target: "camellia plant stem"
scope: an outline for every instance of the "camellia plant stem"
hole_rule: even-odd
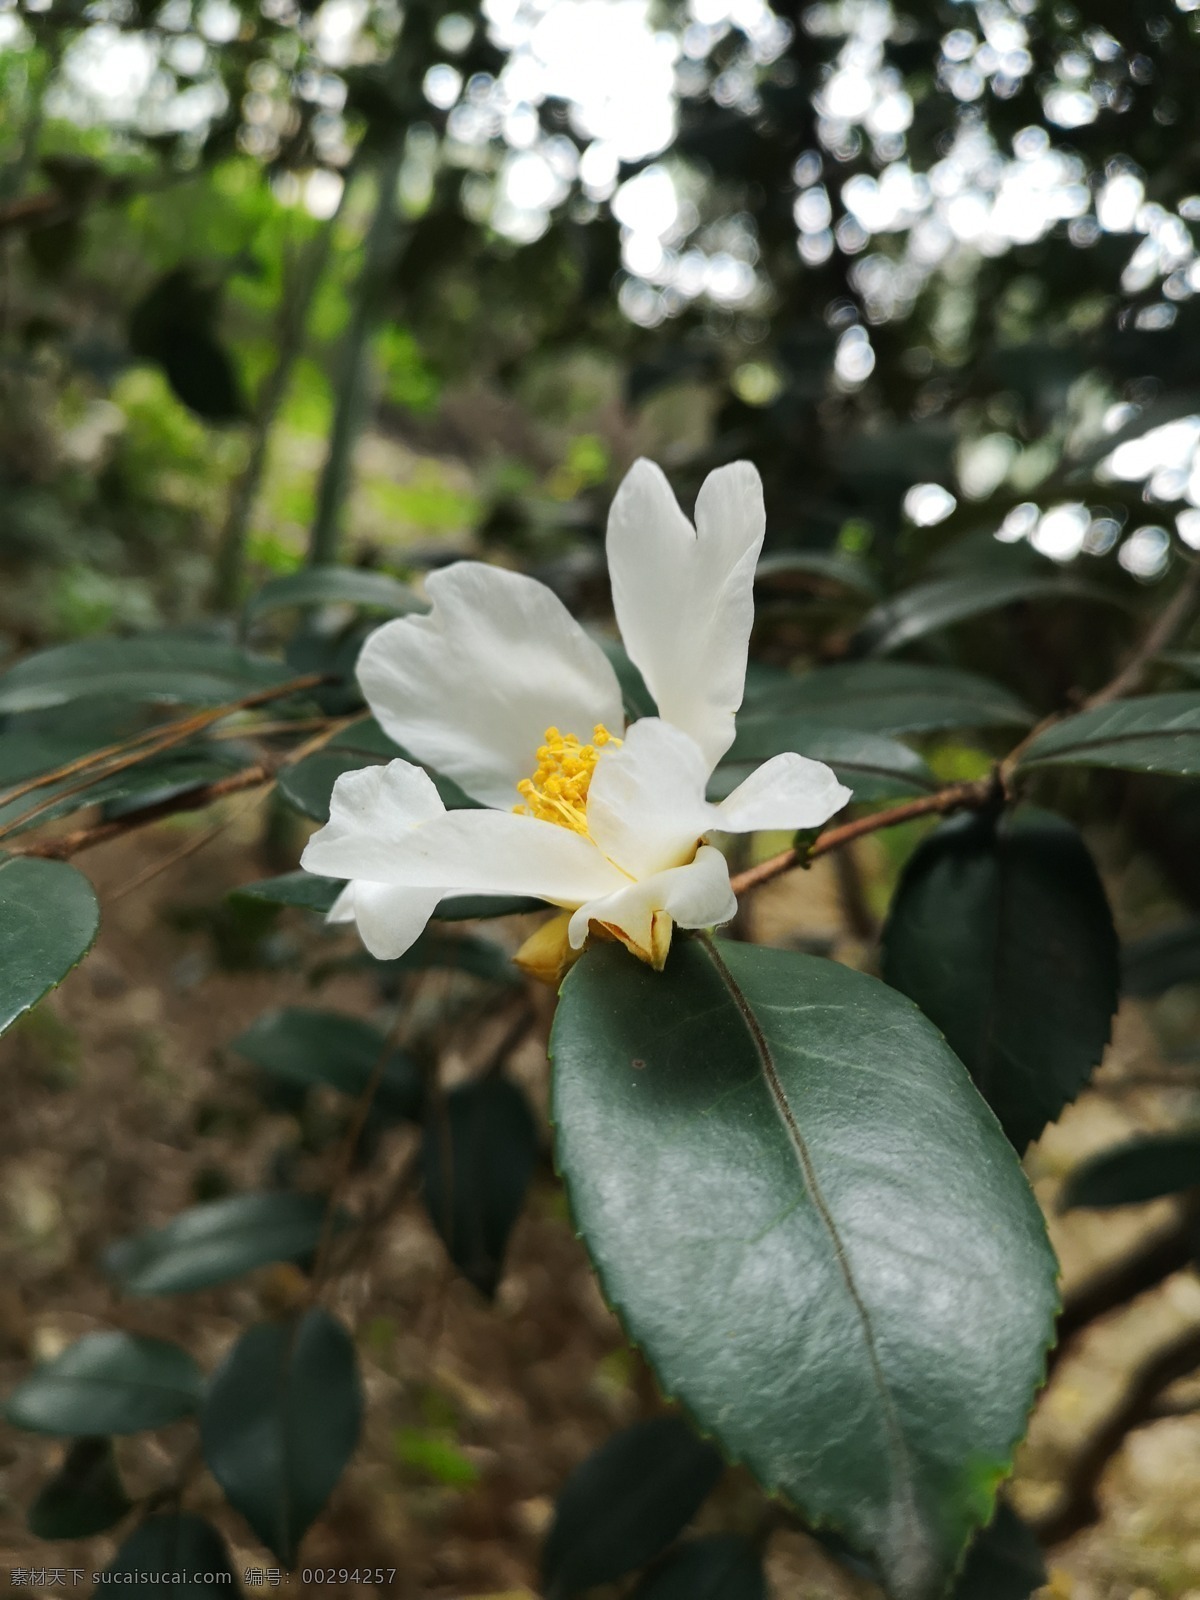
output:
[[[980,809],[996,795],[996,781],[992,776],[984,779],[950,785],[932,794],[885,809],[826,830],[806,849],[791,848],[733,877],[730,886],[739,895],[873,832],[925,816],[944,815],[963,809]]]

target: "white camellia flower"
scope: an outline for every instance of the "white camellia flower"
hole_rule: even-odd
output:
[[[791,752],[769,759],[717,805],[705,799],[709,777],[733,741],[735,713],[741,704],[753,616],[753,580],[765,528],[761,480],[753,465],[741,461],[711,473],[697,498],[695,528],[680,509],[661,469],[642,459],[626,475],[611,508],[606,542],[614,608],[627,654],[640,670],[660,714],[626,725],[621,689],[608,657],[547,587],[529,577],[477,562],[458,562],[428,577],[429,614],[392,620],[367,638],[356,670],[366,701],[385,732],[415,757],[342,775],[332,791],[330,821],[308,842],[301,864],[314,873],[350,880],[329,917],[355,923],[367,948],[380,959],[397,958],[416,941],[441,898],[458,893],[535,896],[562,912],[529,940],[516,959],[539,976],[557,978],[592,935],[619,939],[637,956],[661,969],[674,927],[703,928],[729,921],[736,908],[725,857],[706,840],[710,833],[816,828],[847,803],[851,795],[826,765]],[[447,811],[425,766],[451,778],[482,807]]]

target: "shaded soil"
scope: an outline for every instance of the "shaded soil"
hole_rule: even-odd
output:
[[[373,1016],[378,1000],[367,979],[348,972],[313,992],[299,971],[223,970],[210,932],[179,927],[179,907],[218,903],[225,888],[271,871],[257,857],[257,814],[247,810],[215,842],[124,896],[132,877],[171,860],[189,835],[183,823],[109,846],[84,861],[104,904],[103,934],[92,957],[0,1045],[0,1109],[7,1135],[0,1179],[0,1383],[6,1391],[38,1361],[90,1329],[119,1327],[181,1341],[211,1370],[247,1323],[303,1301],[307,1283],[295,1268],[271,1268],[214,1291],[166,1299],[120,1300],[98,1265],[105,1245],[207,1196],[288,1181],[313,1188],[328,1180],[337,1154],[337,1106],[318,1104],[318,1127],[269,1106],[227,1043],[269,1005],[316,1004]],[[362,1446],[302,1552],[307,1568],[394,1567],[395,1580],[379,1584],[285,1582],[281,1587],[335,1596],[382,1592],[413,1600],[514,1600],[537,1593],[537,1547],[568,1471],[614,1430],[660,1407],[652,1381],[603,1303],[581,1247],[572,1234],[547,1149],[493,1305],[453,1273],[417,1199],[409,1193],[332,1287],[328,1302],[354,1330],[363,1361],[368,1421]],[[1102,1522],[1051,1553],[1049,1595],[1076,1600],[1200,1600],[1200,1413],[1157,1419],[1131,1436],[1104,1476]],[[1169,1203],[1112,1214],[1053,1215],[1058,1184],[1078,1159],[1129,1131],[1200,1115],[1195,1090],[1163,1085],[1161,1032],[1190,1028],[1194,1019],[1127,1007],[1098,1083],[1030,1155],[1029,1170],[1049,1215],[1069,1287],[1171,1215]],[[1013,1492],[1018,1507],[1034,1516],[1049,1509],[1083,1441],[1121,1392],[1129,1371],[1153,1347],[1200,1320],[1200,1280],[1184,1273],[1085,1336],[1039,1404]],[[0,1437],[0,1584],[4,1568],[96,1570],[113,1552],[112,1536],[50,1547],[27,1533],[24,1509],[63,1456],[60,1441],[9,1430]],[[863,964],[867,949],[842,935],[844,882],[827,863],[762,892],[756,933],[771,942],[797,942]],[[444,1083],[468,1077],[503,1033],[508,1002],[463,976],[429,974],[407,998],[417,1028],[448,1008],[459,1020],[441,1043]],[[772,1600],[865,1600],[876,1591],[838,1572],[802,1534],[778,1533],[771,1542]],[[131,1493],[148,1494],[172,1481],[188,1456],[193,1430],[182,1426],[118,1442],[118,1458]],[[191,1471],[182,1502],[220,1525],[239,1571],[272,1563],[205,1473]],[[394,1130],[345,1195],[353,1209],[377,1206],[407,1162],[409,1134]],[[702,1526],[752,1528],[762,1516],[762,1497],[736,1472],[703,1514]],[[267,946],[280,954],[352,948],[330,940],[303,913],[285,912]],[[536,1036],[520,1049],[510,1069],[538,1105],[546,1098],[545,1051]],[[62,1593],[47,1581],[26,1592]]]

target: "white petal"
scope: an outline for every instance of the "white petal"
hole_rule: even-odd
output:
[[[388,734],[418,760],[456,780],[472,798],[505,809],[517,803],[516,784],[536,769],[536,752],[549,725],[588,741],[597,722],[619,734],[624,722],[620,687],[608,658],[548,588],[529,577],[477,562],[459,562],[429,576],[426,587],[433,608],[428,615],[403,617],[384,625],[367,639],[358,662],[358,678],[369,707]]]
[[[792,752],[776,755],[754,771],[718,805],[712,809],[716,819],[709,825],[721,830],[736,832],[777,829],[806,829],[820,826],[849,802],[853,792],[840,783],[833,771],[823,763]]]
[[[643,952],[655,948],[654,917],[666,913],[678,926],[690,928],[711,926],[731,920],[738,906],[730,885],[727,861],[715,847],[702,845],[692,862],[654,875],[607,896],[583,904],[570,920],[569,937],[573,949],[582,947],[591,921],[619,930]]]
[[[335,924],[343,924],[355,921],[355,898],[353,882],[348,882],[336,898],[332,906],[326,914],[325,922]]]
[[[699,837],[713,824],[714,809],[704,800],[708,768],[704,755],[688,735],[661,719],[645,718],[629,728],[623,747],[604,749],[597,764],[588,793],[587,814],[589,832],[602,852],[634,878],[644,878],[692,859]]]
[[[761,481],[754,465],[740,461],[710,474],[696,503],[696,532],[681,511],[660,468],[643,459],[635,464],[617,491],[609,517],[607,547],[614,607],[627,653],[642,672],[662,718],[687,732],[701,747],[712,769],[733,741],[735,713],[743,697],[749,637],[753,623],[753,580],[765,526]]]
[[[613,891],[626,880],[589,839],[566,828],[509,812],[475,809],[445,812],[426,773],[399,759],[384,767],[372,767],[341,775],[333,788],[330,822],[308,841],[301,865],[316,873],[445,894],[476,893],[533,895],[568,907]],[[439,809],[434,813],[429,793]]]
[[[371,955],[381,960],[393,960],[404,954],[416,941],[424,930],[441,896],[439,890],[417,889],[360,880],[348,885],[326,920],[355,920],[362,941]],[[333,915],[349,895],[351,908],[351,918]]]

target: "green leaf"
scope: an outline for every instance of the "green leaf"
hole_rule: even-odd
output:
[[[453,1089],[427,1119],[422,1148],[423,1194],[427,1210],[455,1265],[476,1288],[490,1298],[499,1284],[507,1241],[520,1213],[538,1156],[537,1129],[524,1094],[504,1078],[488,1078]]]
[[[1047,1575],[1040,1545],[1030,1528],[1001,1500],[992,1523],[975,1538],[952,1593],[952,1600],[1031,1600],[1032,1595],[1046,1583]]]
[[[1071,1173],[1060,1197],[1060,1209],[1096,1208],[1101,1209],[1150,1201],[1200,1186],[1200,1129],[1141,1136],[1087,1159]]]
[[[719,1534],[686,1542],[669,1555],[635,1590],[632,1600],[767,1600],[766,1580],[760,1553],[750,1541],[737,1535]]]
[[[398,758],[409,759],[407,752],[393,743],[373,719],[367,718],[356,723],[318,752],[280,773],[278,788],[283,798],[301,813],[321,822],[328,821],[330,796],[337,778],[344,773]],[[431,771],[431,776],[444,803],[449,809],[475,805],[450,779]]]
[[[11,1425],[32,1431],[76,1436],[130,1433],[164,1426],[196,1411],[203,1385],[202,1372],[188,1353],[170,1342],[119,1332],[104,1332],[86,1335],[53,1360],[40,1367],[15,1390],[7,1402],[6,1415]]]
[[[69,864],[32,857],[15,857],[0,861],[0,1034],[62,980],[90,949],[99,928],[99,907],[89,879]]]
[[[474,895],[452,897],[440,902],[434,914],[436,920],[454,921],[465,920],[485,920],[504,916],[546,911],[546,902],[526,897]]]
[[[233,1506],[244,1516],[258,1537],[287,1565],[293,1565],[302,1536],[324,1506],[357,1445],[364,1407],[354,1344],[342,1325],[321,1308],[314,1308],[285,1322],[257,1325],[241,1337],[211,1379],[200,1422],[205,1460]]]
[[[541,1576],[546,1600],[566,1600],[588,1588],[615,1580],[653,1560],[677,1537],[718,1483],[725,1467],[720,1455],[680,1416],[661,1416],[638,1423],[611,1438],[572,1472],[561,1492],[542,1553]]]
[[[343,881],[323,877],[301,870],[237,886],[229,892],[231,897],[254,899],[287,906],[297,906],[323,913],[328,912],[345,886]]]
[[[167,1224],[118,1241],[105,1252],[104,1267],[127,1295],[144,1296],[189,1292],[224,1282],[271,1262],[299,1260],[312,1252],[319,1239],[326,1205],[322,1196],[290,1192],[270,1192],[235,1196],[201,1204],[179,1214]]]
[[[1200,980],[1200,919],[1195,919],[1158,930],[1126,945],[1122,952],[1122,987],[1125,994],[1140,998],[1153,998],[1182,983]]]
[[[132,1507],[118,1474],[111,1441],[108,1437],[82,1437],[72,1444],[60,1469],[41,1489],[28,1513],[28,1528],[38,1539],[55,1540],[84,1538],[105,1531],[123,1518]]]
[[[171,1600],[183,1592],[200,1600],[230,1600],[242,1593],[225,1546],[218,1532],[206,1521],[192,1514],[180,1513],[147,1517],[122,1544],[105,1571],[106,1581],[99,1586],[96,1593],[118,1593],[128,1600]]]
[[[867,615],[853,640],[858,655],[885,656],[934,632],[1018,602],[1080,600],[1114,603],[1114,596],[1097,585],[1065,576],[1023,572],[975,572],[925,581],[882,602]]]
[[[878,597],[879,585],[871,571],[858,559],[837,551],[793,550],[776,552],[759,560],[755,576],[755,585],[776,582],[792,577],[815,578],[870,598]]]
[[[266,1012],[232,1042],[229,1047],[265,1072],[302,1086],[325,1084],[355,1099],[363,1093],[383,1054],[388,1058],[373,1101],[376,1108],[394,1117],[414,1120],[420,1117],[424,1096],[423,1078],[415,1062],[388,1042],[386,1033],[359,1019],[341,1013],[288,1006]]]
[[[1077,1095],[1102,1057],[1118,1001],[1118,946],[1104,889],[1083,839],[1069,823],[1046,813],[1029,810],[1012,817],[968,813],[945,822],[924,840],[905,867],[883,934],[882,971],[885,980],[914,1000],[945,1035],[1018,1150],[1023,1150]]]
[[[956,728],[1020,725],[1032,722],[1032,714],[1004,688],[975,674],[951,668],[912,663],[864,661],[821,668],[747,696],[741,715],[744,720],[770,714],[788,714],[824,722],[836,727],[883,735],[934,731]]]
[[[0,714],[55,707],[83,697],[116,696],[148,702],[218,705],[288,681],[288,673],[280,664],[215,641],[172,634],[153,634],[128,638],[92,638],[61,645],[26,658],[0,676]]]
[[[386,574],[366,569],[331,565],[317,565],[270,580],[245,604],[244,623],[248,625],[273,611],[289,607],[305,607],[341,603],[382,610],[396,616],[428,609],[406,585]]]
[[[877,1563],[895,1600],[936,1600],[947,1586],[970,1534],[987,1520],[1042,1375],[1056,1307],[1056,1268],[1041,1215],[1011,1147],[941,1036],[907,1000],[872,978],[817,958],[745,945],[679,940],[660,975],[610,945],[591,950],[566,978],[552,1034],[554,1127],[574,1216],[612,1304],[669,1393],[771,1492],[785,1495],[811,1522],[831,1524]]]
[[[1187,775],[1200,775],[1200,694],[1191,691],[1145,696],[1129,700],[1117,700],[1071,716],[1044,730],[1025,750],[1018,763],[1022,770],[1042,765],[1080,765]]]
[[[833,727],[807,713],[769,713],[759,716],[752,713],[738,717],[736,737],[727,757],[715,773],[709,787],[710,798],[723,798],[761,763],[782,752],[793,751],[830,765],[841,781],[853,790],[855,800],[868,801],[932,793],[938,786],[936,778],[922,758],[899,741],[859,730]]]

